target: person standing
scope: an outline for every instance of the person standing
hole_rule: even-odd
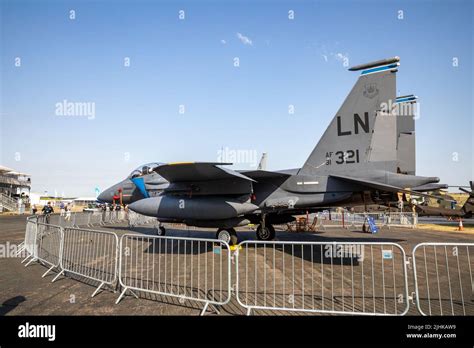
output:
[[[69,203],[68,203],[65,208],[66,214],[65,220],[70,221],[71,217],[71,212],[72,208]]]
[[[51,204],[51,202],[48,202],[47,205],[44,206],[42,210],[43,214],[45,217],[45,223],[48,224],[49,224],[50,220],[50,216],[53,212],[54,214],[54,210]]]
[[[32,214],[35,215],[36,215],[37,211],[37,208],[35,204],[33,204],[32,209]]]
[[[61,202],[60,205],[60,215],[62,218],[65,214],[65,207],[64,202]]]

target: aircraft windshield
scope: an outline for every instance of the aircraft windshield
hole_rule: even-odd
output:
[[[128,178],[132,178],[139,177],[145,175],[147,175],[153,173],[154,169],[164,163],[149,163],[140,166],[131,172]]]

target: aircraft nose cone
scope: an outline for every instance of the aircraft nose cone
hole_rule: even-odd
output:
[[[110,189],[108,189],[102,192],[98,195],[97,200],[101,202],[112,203],[113,194],[110,191]]]
[[[132,203],[128,206],[129,209],[137,213],[148,216],[156,217],[160,203],[160,199],[157,197],[152,197],[154,198],[150,198],[142,199]]]

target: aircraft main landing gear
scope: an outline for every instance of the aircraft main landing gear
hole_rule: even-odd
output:
[[[160,224],[156,229],[156,235],[159,236],[165,236],[166,232],[166,231],[165,227]]]
[[[230,245],[236,245],[238,241],[237,235],[235,230],[234,228],[224,229],[223,229],[219,228],[216,234],[216,238],[222,241],[226,242]]]
[[[275,237],[275,230],[273,226],[269,224],[266,224],[266,226],[259,225],[256,231],[256,235],[258,240],[267,241],[273,240]]]

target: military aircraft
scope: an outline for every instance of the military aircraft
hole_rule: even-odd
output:
[[[415,205],[415,210],[418,214],[418,216],[437,216],[449,218],[458,218],[465,219],[473,217],[474,207],[474,182],[470,180],[470,184],[471,192],[461,187],[458,188],[464,192],[469,194],[469,196],[462,207],[459,209],[450,209],[442,207],[435,207],[427,205]]]
[[[234,227],[258,223],[257,238],[261,240],[272,240],[276,234],[273,225],[293,221],[294,216],[335,206],[347,207],[373,203],[386,204],[397,202],[399,193],[433,197],[424,193],[445,186],[438,183],[440,178],[415,175],[415,149],[414,119],[412,111],[404,114],[401,106],[417,102],[415,96],[396,97],[396,77],[399,66],[399,58],[395,57],[352,67],[349,71],[361,71],[359,78],[332,120],[314,149],[301,168],[273,171],[259,169],[238,171],[227,168],[231,163],[185,162],[148,164],[131,173],[127,179],[103,192],[97,199],[104,201],[116,199],[125,204],[130,203],[129,209],[144,215],[156,217],[162,222],[179,222],[192,226],[217,228],[217,238],[233,243],[238,242]],[[159,234],[166,233],[163,228]]]

